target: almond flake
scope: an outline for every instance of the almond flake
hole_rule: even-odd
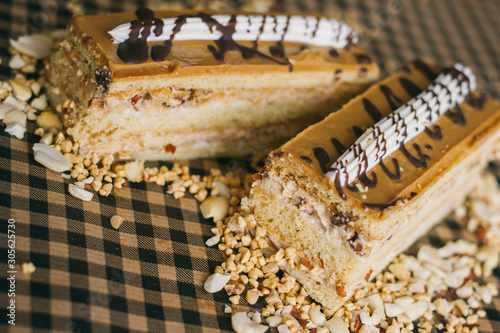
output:
[[[12,57],[9,62],[9,67],[13,69],[19,69],[23,68],[26,64],[26,63],[22,58],[21,56],[17,55],[16,55]]]
[[[204,286],[205,290],[211,293],[214,293],[219,291],[222,290],[231,278],[231,274],[225,274],[215,273],[208,277],[204,284]]]
[[[80,187],[73,184],[69,184],[68,190],[71,195],[82,200],[83,201],[91,201],[93,197],[94,194],[93,193],[81,188]]]
[[[41,164],[50,169],[54,171],[61,172],[69,170],[71,166],[69,161],[68,161],[63,154],[54,148],[46,144],[40,143],[36,143],[33,145],[34,155],[34,159]]]
[[[26,127],[27,115],[23,112],[18,110],[14,110],[9,112],[8,112],[3,119],[3,122],[8,125],[14,123],[16,123],[22,126],[22,127]]]
[[[23,127],[22,125],[15,123],[11,123],[5,128],[5,132],[6,132],[11,135],[17,137],[18,139],[22,139],[26,130],[26,127]]]
[[[231,320],[232,326],[236,333],[263,333],[268,330],[268,326],[262,325],[255,322],[249,318],[245,312],[237,312],[232,315]]]
[[[18,51],[29,56],[39,59],[45,58],[50,55],[52,46],[51,40],[43,35],[37,34],[35,35],[30,35],[20,36],[17,40],[11,39],[9,40],[12,47]]]

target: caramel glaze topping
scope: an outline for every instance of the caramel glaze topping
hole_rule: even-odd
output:
[[[187,18],[200,18],[212,32],[214,28],[222,33],[221,38],[215,41],[218,49],[213,45],[208,45],[207,48],[213,54],[214,58],[220,61],[224,60],[226,52],[231,50],[235,50],[239,51],[244,59],[249,59],[255,57],[260,57],[281,64],[288,65],[291,71],[293,66],[287,59],[281,60],[276,58],[284,59],[284,53],[283,40],[269,48],[272,56],[270,56],[258,51],[258,39],[253,42],[253,47],[247,47],[239,44],[233,40],[233,34],[235,33],[236,15],[232,15],[227,25],[221,24],[211,16],[205,13],[199,13],[194,15],[181,15],[177,17],[173,31],[168,40],[160,45],[154,45],[151,50],[151,58],[156,62],[164,61],[172,47],[172,43],[176,35],[187,22]],[[152,31],[157,36],[161,35],[163,31],[163,20],[154,17],[154,12],[146,8],[141,8],[135,12],[138,19],[131,22],[131,30],[128,39],[120,44],[117,50],[117,54],[120,59],[127,63],[133,64],[145,62],[148,58],[148,47],[147,38]],[[364,54],[359,57],[367,57]]]
[[[382,211],[401,202],[410,200],[447,166],[462,151],[473,144],[493,127],[497,127],[500,122],[500,104],[474,91],[466,97],[465,101],[448,111],[431,126],[406,143],[400,145],[399,149],[387,156],[377,165],[351,183],[336,189],[340,195],[345,194],[346,200],[353,200],[359,202],[366,208],[377,211]],[[326,169],[345,152],[346,147],[350,147],[365,130],[425,89],[438,74],[438,69],[420,61],[415,61],[376,85],[372,86],[367,92],[352,100],[337,112],[332,114],[321,122],[308,128],[281,148],[293,162],[299,164],[311,177],[312,181],[325,182],[335,189],[335,184],[324,175]],[[300,160],[294,156],[301,156]]]
[[[337,49],[291,42],[247,41],[232,41],[233,24],[220,25],[210,19],[211,12],[202,13],[191,11],[159,11],[153,12],[144,8],[134,13],[121,13],[98,16],[75,16],[69,24],[70,35],[90,53],[96,62],[96,68],[107,73],[106,80],[113,81],[138,76],[170,74],[181,75],[248,73],[289,72],[292,67],[294,71],[332,71],[339,76],[344,71],[355,71],[360,78],[369,73],[378,72],[378,67],[361,48],[353,44],[341,49]],[[223,36],[218,41],[190,40],[176,41],[174,31],[170,40],[163,42],[146,42],[147,35],[161,34],[162,26],[157,17],[166,18],[179,17],[177,26],[179,30],[185,19],[194,15],[200,17],[214,30],[218,29]],[[129,22],[133,25],[128,40],[120,44],[114,44],[108,32],[118,26]]]

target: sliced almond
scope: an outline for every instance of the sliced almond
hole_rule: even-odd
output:
[[[5,132],[6,132],[11,135],[17,137],[18,139],[22,139],[26,130],[26,127],[23,127],[22,125],[15,123],[11,123],[5,128]]]
[[[276,327],[282,323],[282,317],[280,316],[270,316],[265,319],[268,324],[272,327]],[[332,332],[334,332],[333,330]]]
[[[54,171],[61,172],[69,170],[71,166],[69,161],[68,161],[63,154],[54,148],[46,144],[40,143],[36,143],[33,145],[34,155],[34,159],[41,164],[50,169]]]
[[[37,59],[41,59],[46,57],[50,55],[52,46],[51,40],[43,35],[26,35],[20,37],[16,40],[10,38],[10,44],[13,48],[22,53]]]
[[[30,88],[35,96],[38,96],[40,92],[41,88],[41,86],[39,82],[35,81],[33,81],[30,86]]]
[[[3,120],[7,113],[8,113],[14,110],[18,110],[15,107],[9,104],[1,104],[0,107],[0,120]]]
[[[91,201],[93,197],[94,193],[93,193],[73,184],[69,184],[68,190],[71,195],[80,199],[84,201]]]
[[[419,317],[423,315],[428,308],[428,304],[425,300],[420,300],[418,301],[410,304],[405,307],[404,314],[405,314],[413,321],[417,320]]]
[[[214,181],[212,184],[212,195],[215,195],[214,192],[215,189],[217,189],[217,195],[227,197],[228,199],[232,196],[231,195],[230,191],[227,185],[220,181]]]
[[[219,291],[222,290],[231,278],[231,274],[225,274],[215,273],[208,277],[204,284],[204,286],[205,290],[211,293],[214,293]]]
[[[216,235],[212,237],[207,240],[205,244],[210,247],[211,246],[215,245],[219,243],[221,238],[220,235]]]
[[[396,317],[402,313],[403,313],[404,309],[404,307],[400,305],[392,303],[386,303],[384,304],[385,308],[385,312],[388,318],[389,317]]]
[[[11,80],[10,83],[13,91],[13,95],[18,99],[25,102],[31,98],[32,94],[32,92],[30,88],[26,87],[24,83],[16,82],[18,81]]]
[[[9,62],[9,67],[13,69],[19,69],[23,68],[26,64],[26,63],[22,57],[18,55],[16,55],[12,57]]]
[[[18,110],[15,110],[8,112],[3,119],[3,122],[8,125],[14,123],[16,123],[24,127],[26,127],[27,115],[23,112]]]
[[[40,144],[41,143],[49,145],[52,144],[53,140],[53,133],[49,132],[44,134],[43,134],[40,140]]]
[[[8,96],[2,103],[2,105],[10,105],[19,110],[25,110],[27,106],[13,96]]]
[[[36,98],[31,102],[31,106],[36,109],[40,111],[42,111],[46,109],[48,105],[47,98],[47,96],[46,95],[42,95]]]
[[[263,333],[267,331],[269,327],[264,325],[259,324],[250,319],[245,312],[237,312],[232,315],[231,320],[232,326],[236,333]]]

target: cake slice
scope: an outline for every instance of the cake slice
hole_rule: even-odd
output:
[[[335,309],[342,305],[358,287],[382,270],[395,256],[405,249],[443,217],[460,204],[494,154],[500,152],[500,104],[475,91],[475,78],[468,68],[458,65],[441,71],[420,61],[416,61],[372,87],[320,122],[309,127],[270,155],[263,170],[255,176],[251,194],[245,204],[246,209],[268,233],[269,240],[277,248],[295,248],[298,252],[282,268],[300,281],[312,297],[327,307]]]
[[[166,159],[245,155],[257,149],[276,147],[309,125],[322,119],[352,97],[363,91],[378,77],[379,69],[358,45],[356,32],[343,22],[318,16],[229,14],[159,11],[155,12],[143,8],[134,13],[122,13],[99,16],[75,16],[69,25],[69,35],[51,61],[47,78],[51,102],[63,113],[68,133],[78,142],[82,156],[113,154],[128,152],[133,158],[152,159]]]

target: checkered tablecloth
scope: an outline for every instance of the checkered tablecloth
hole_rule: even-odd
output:
[[[223,259],[221,252],[204,244],[211,235],[212,222],[204,219],[199,212],[197,200],[191,196],[177,199],[166,193],[166,188],[154,184],[132,183],[107,197],[95,196],[91,202],[84,202],[68,194],[67,181],[58,173],[48,170],[33,160],[32,145],[40,138],[34,134],[35,125],[29,121],[28,133],[22,141],[9,136],[0,128],[0,265],[0,331],[25,332],[123,332],[127,331],[170,332],[231,332],[230,316],[224,313],[224,305],[229,303],[225,293],[208,294],[202,287],[204,280]],[[444,65],[461,62],[473,68],[478,77],[481,88],[497,98],[500,94],[500,1],[486,0],[388,0],[370,1],[358,0],[328,1],[324,0],[296,1],[279,0],[270,5],[273,11],[306,12],[321,12],[343,18],[362,32],[361,43],[387,73],[415,58],[423,58]],[[75,8],[89,14],[133,10],[145,1],[91,0],[76,1],[60,0],[3,0],[0,4],[0,74],[4,79],[11,74],[8,68],[8,37],[22,34],[64,28]],[[37,271],[30,275],[16,274],[16,327],[7,325],[7,219],[14,219],[16,230],[16,262],[34,262]],[[429,242],[438,246],[461,237],[473,240],[456,221],[445,220],[420,242]],[[191,167],[192,173],[204,175],[213,166],[227,171],[237,165],[244,167],[246,161],[212,160],[180,161]],[[496,297],[490,305],[484,306],[488,317],[480,321],[480,332],[500,332],[500,297]],[[109,220],[115,213],[126,219],[118,231],[111,227]],[[496,268],[494,276],[485,281],[500,284],[500,270]],[[246,1],[226,0],[225,5],[243,5]],[[187,5],[194,6],[197,1],[189,1]],[[253,308],[258,309],[262,304],[257,303]]]

